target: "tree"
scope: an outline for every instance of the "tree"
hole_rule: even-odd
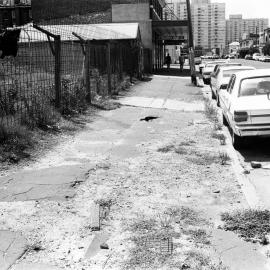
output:
[[[260,52],[258,47],[251,46],[249,50],[249,54],[252,55],[255,53],[259,53]]]
[[[250,53],[250,48],[243,48],[239,50],[239,57],[241,58],[245,58],[246,55]]]
[[[270,55],[270,44],[266,44],[263,48],[262,50],[265,56],[266,55]]]

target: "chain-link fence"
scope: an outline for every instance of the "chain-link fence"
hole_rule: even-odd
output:
[[[141,66],[142,58],[140,45],[137,40],[104,40],[94,41],[87,38],[88,32],[84,32],[84,37],[77,36],[67,25],[64,29],[56,27],[59,31],[55,31],[51,28],[42,28],[29,26],[22,29],[18,46],[18,52],[16,57],[10,56],[1,60],[0,71],[0,126],[6,126],[11,127],[18,124],[33,127],[41,127],[51,125],[56,121],[59,114],[69,115],[83,111],[96,95],[106,95],[116,92],[125,76],[136,76],[141,73]],[[81,26],[77,26],[74,30],[79,30]]]

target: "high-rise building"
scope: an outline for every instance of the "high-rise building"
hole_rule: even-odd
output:
[[[247,19],[243,19],[242,15],[230,15],[228,20],[226,22],[226,44],[228,44],[235,41],[240,41],[242,40],[244,36],[248,36],[251,34],[258,34],[259,36],[259,33],[264,31],[269,25],[269,23],[268,19],[262,18]]]
[[[225,48],[226,29],[225,10],[225,3],[213,3],[209,0],[193,0],[191,7],[193,28],[194,40],[195,46],[199,46],[205,49],[219,49],[221,50]]]
[[[166,1],[168,8],[172,11],[171,15],[169,12],[167,15],[167,19],[172,20],[178,18],[176,19],[183,20],[187,20],[188,16],[187,15],[187,11],[186,0],[168,0]],[[175,14],[176,18],[174,17]],[[173,13],[174,15],[172,15]]]

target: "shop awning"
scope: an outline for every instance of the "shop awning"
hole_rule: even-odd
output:
[[[165,44],[169,45],[178,44],[187,41],[188,37],[188,22],[187,20],[183,20],[171,21],[167,20],[169,21],[153,21],[152,24],[153,32],[157,34],[159,40],[163,40]]]

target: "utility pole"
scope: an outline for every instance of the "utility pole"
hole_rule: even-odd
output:
[[[188,21],[189,39],[189,47],[194,49],[194,45],[193,34],[192,24],[191,11],[190,0],[186,0],[187,9]]]

